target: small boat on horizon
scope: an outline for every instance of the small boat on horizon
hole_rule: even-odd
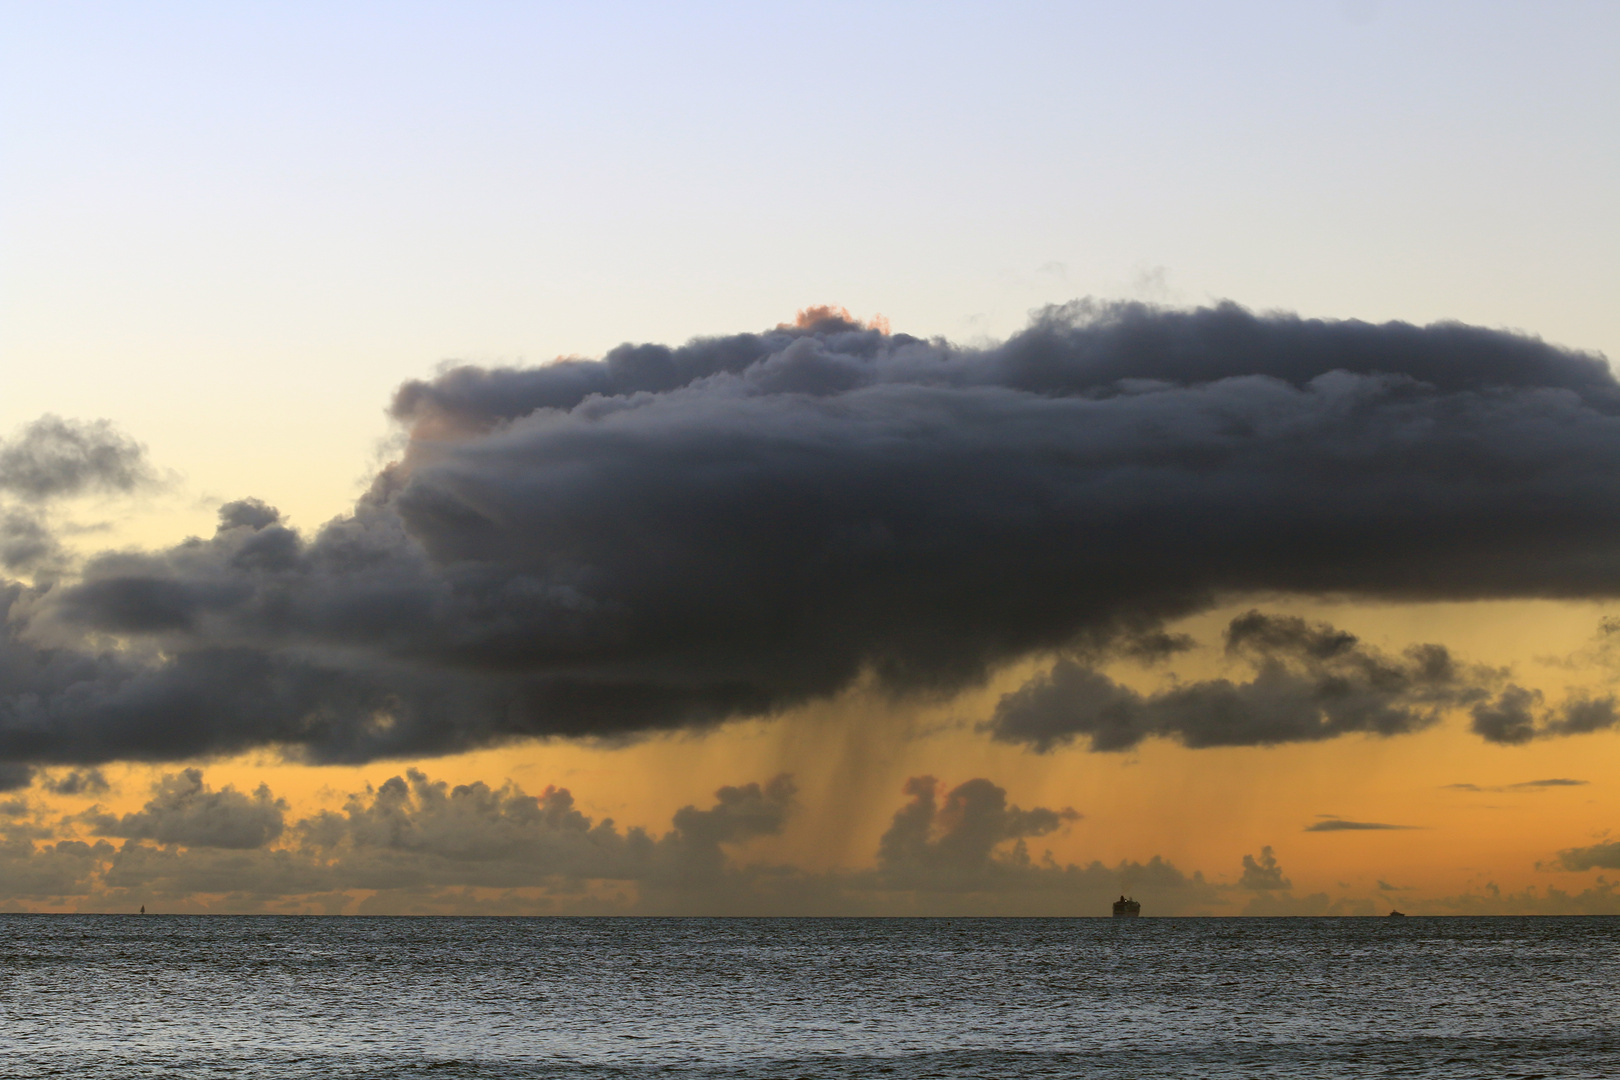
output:
[[[1387,917],[1392,918],[1402,918],[1407,917],[1404,913],[1397,910],[1392,910]]]
[[[1140,917],[1141,906],[1138,901],[1128,898],[1122,894],[1118,900],[1112,904],[1112,915],[1116,918]]]

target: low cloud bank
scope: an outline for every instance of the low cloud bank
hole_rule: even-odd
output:
[[[1551,888],[1505,893],[1492,884],[1462,896],[1427,898],[1378,878],[1376,891],[1357,894],[1299,893],[1272,846],[1243,856],[1230,881],[1210,880],[1156,857],[1142,861],[1058,863],[1041,842],[1086,821],[1073,807],[1016,806],[1001,786],[981,776],[949,787],[929,775],[911,778],[867,867],[812,871],[780,860],[778,841],[799,809],[799,793],[790,776],[721,787],[707,805],[679,808],[661,833],[584,813],[569,790],[552,786],[532,795],[512,783],[449,785],[414,769],[348,796],[341,806],[291,821],[285,802],[263,787],[249,793],[211,786],[197,769],[160,777],[140,812],[116,816],[95,806],[64,816],[38,799],[54,793],[48,778],[30,792],[0,801],[0,910],[38,909],[352,913],[818,915],[1106,915],[1121,892],[1137,898],[1149,915],[1382,915],[1394,891],[1411,914],[1620,913],[1620,896],[1604,877],[1577,893]],[[1569,872],[1620,868],[1620,845],[1608,842],[1562,852],[1540,870]]]
[[[17,820],[0,828],[0,904],[71,902],[90,908],[132,909],[140,905],[201,910],[616,912],[723,914],[995,913],[1103,914],[1116,892],[1133,891],[1157,914],[1183,913],[1223,902],[1221,890],[1155,857],[1144,863],[1065,865],[1032,855],[1028,844],[1081,820],[1074,809],[1012,806],[1000,786],[980,777],[947,789],[931,776],[910,779],[870,869],[815,872],[749,855],[751,842],[780,834],[797,805],[797,791],[790,777],[719,788],[710,806],[680,808],[662,835],[582,813],[569,790],[552,787],[532,796],[511,783],[450,785],[414,770],[348,797],[343,807],[286,823],[285,803],[263,788],[250,794],[210,787],[196,769],[160,778],[142,811],[117,817],[94,809],[51,823],[17,800]]]
[[[765,333],[619,347],[604,357],[523,369],[460,368],[401,388],[392,405],[409,445],[349,513],[307,536],[251,498],[226,505],[215,534],[152,553],[104,553],[59,582],[0,585],[0,764],[85,766],[116,759],[177,760],[271,745],[316,762],[441,754],[523,737],[620,738],[767,714],[840,692],[866,676],[891,693],[955,691],[1031,654],[1174,654],[1165,623],[1246,593],[1324,593],[1403,600],[1613,596],[1620,592],[1620,388],[1604,360],[1520,335],[1448,323],[1424,327],[1253,314],[1230,304],[1182,312],[1125,304],[1050,308],[1006,342],[975,349],[862,327],[827,309]],[[1256,681],[1135,697],[1070,659],[994,718],[993,734],[1042,749],[1083,737],[1096,749],[1121,749],[1151,735],[1206,747],[1415,731],[1443,708],[1468,707],[1483,738],[1510,743],[1613,725],[1612,698],[1552,710],[1510,693],[1473,700],[1475,684],[1438,645],[1396,656],[1296,638],[1298,628],[1278,622],[1233,646],[1256,660]],[[137,457],[107,429],[45,428],[0,451],[0,488],[27,498],[135,481]]]

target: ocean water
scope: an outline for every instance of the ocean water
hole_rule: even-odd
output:
[[[1620,918],[1196,919],[566,919],[44,916],[0,916],[0,1077],[479,1077],[1620,1077]]]

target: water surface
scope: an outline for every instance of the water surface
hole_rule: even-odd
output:
[[[0,1077],[661,1077],[1608,1077],[1620,1074],[1620,918],[1196,919],[527,919],[0,915]]]

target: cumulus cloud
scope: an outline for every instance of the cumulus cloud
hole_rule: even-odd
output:
[[[1572,848],[1559,851],[1555,866],[1560,869],[1580,871],[1598,868],[1605,869],[1620,869],[1620,841],[1609,841],[1589,846]]]
[[[1005,790],[983,777],[963,783],[939,798],[939,783],[932,775],[909,779],[904,790],[912,801],[896,813],[877,850],[879,868],[890,887],[942,889],[976,889],[996,875],[1025,869],[1031,864],[1025,840],[1050,834],[1081,816],[1071,808],[1056,810],[1040,807],[1025,811],[1007,803]],[[1013,845],[1006,851],[998,851],[1008,841]]]
[[[24,572],[62,560],[65,549],[43,514],[39,510],[11,507],[0,511],[0,566],[14,572]]]
[[[1419,902],[1409,906],[1415,911],[1437,914],[1474,916],[1499,915],[1620,915],[1620,895],[1615,882],[1600,879],[1593,886],[1574,893],[1553,886],[1542,890],[1533,885],[1517,891],[1505,890],[1495,883],[1489,883],[1482,888],[1458,895]]]
[[[1001,698],[991,719],[982,726],[998,740],[1025,744],[1042,753],[1083,736],[1096,751],[1127,751],[1149,736],[1174,738],[1191,747],[1258,745],[1321,740],[1357,732],[1384,736],[1408,733],[1434,723],[1442,710],[1484,698],[1492,671],[1457,664],[1442,645],[1416,645],[1393,657],[1327,624],[1251,611],[1232,620],[1226,632],[1226,654],[1254,669],[1254,679],[1244,682],[1219,679],[1178,685],[1149,695],[1121,685],[1082,661],[1062,658],[1048,671]]]
[[[1535,739],[1587,733],[1611,729],[1620,721],[1616,697],[1611,694],[1596,698],[1575,695],[1553,707],[1544,707],[1542,691],[1522,687],[1515,684],[1507,686],[1495,699],[1474,705],[1472,709],[1472,729],[1488,741],[1508,745],[1519,745]]]
[[[568,790],[551,786],[532,796],[513,783],[453,785],[410,771],[350,795],[341,807],[288,822],[270,839],[263,807],[283,804],[268,790],[246,796],[183,773],[162,778],[142,812],[120,818],[92,813],[48,822],[22,799],[0,806],[0,910],[56,905],[96,910],[287,911],[517,914],[547,912],[740,915],[971,914],[1104,916],[1122,891],[1142,900],[1146,914],[1351,915],[1376,913],[1371,896],[1298,894],[1271,846],[1244,856],[1233,884],[1216,884],[1156,857],[1141,861],[1060,863],[1036,846],[1065,829],[1086,827],[1074,809],[1015,805],[1002,787],[981,776],[950,786],[928,776],[909,779],[869,867],[813,871],[772,859],[772,847],[754,842],[781,834],[798,805],[790,777],[721,787],[706,804],[682,806],[659,832],[584,813]],[[1504,894],[1493,886],[1459,897],[1424,898],[1413,889],[1377,881],[1379,891],[1401,890],[1407,911],[1478,913],[1612,913],[1620,909],[1612,886],[1602,880],[1577,895],[1555,889]],[[1620,869],[1615,843],[1566,850],[1546,870]]]
[[[64,774],[47,776],[39,781],[40,786],[46,791],[56,795],[73,796],[104,793],[110,790],[111,786],[100,769],[93,768],[78,770],[73,770]]]
[[[205,784],[200,770],[192,768],[164,777],[154,786],[154,796],[139,812],[118,817],[93,810],[84,815],[85,821],[102,835],[135,839],[152,839],[163,845],[176,844],[192,847],[247,849],[262,847],[282,835],[286,800],[275,798],[263,783],[251,794],[242,793],[229,785],[216,791]]]
[[[549,786],[540,796],[531,796],[509,783],[497,789],[480,782],[452,787],[413,769],[376,789],[351,796],[341,812],[325,812],[298,825],[301,846],[335,868],[330,887],[382,889],[458,886],[509,888],[548,885],[574,890],[593,880],[638,882],[654,893],[684,886],[705,892],[725,889],[728,871],[725,847],[779,831],[797,793],[790,778],[719,788],[709,809],[687,806],[674,813],[671,830],[656,838],[639,828],[620,829],[612,819],[593,820],[576,808],[570,791]]]
[[[623,345],[599,360],[567,360],[533,369],[458,368],[400,388],[392,407],[409,443],[349,514],[305,535],[251,500],[226,506],[215,534],[152,553],[112,552],[87,561],[77,578],[0,595],[0,761],[86,765],[118,758],[171,760],[271,744],[318,762],[443,753],[528,736],[620,737],[770,713],[841,691],[865,676],[890,693],[953,691],[1027,656],[1116,646],[1150,660],[1181,647],[1162,627],[1237,594],[1327,593],[1401,600],[1612,596],[1620,591],[1620,387],[1603,360],[1519,335],[1453,324],[1423,327],[1254,315],[1231,304],[1180,312],[1135,304],[1051,308],[1006,342],[972,349],[861,326],[828,309],[768,332],[697,339],[683,346]],[[1000,732],[1037,745],[1083,734],[1099,746],[1161,732],[1196,746],[1413,730],[1449,697],[1442,651],[1388,658],[1351,650],[1371,663],[1292,653],[1250,685],[1204,686],[1205,695],[1264,707],[1257,722],[1205,722],[1220,700],[1146,701],[1126,710],[1148,719],[1113,728]],[[5,481],[27,498],[125,481],[70,426],[33,436]],[[1548,734],[1586,730],[1606,723],[1600,706],[1539,722]],[[1342,706],[1323,698],[1318,675],[1348,680]],[[1481,721],[1487,738],[1518,737],[1510,717]],[[1068,670],[1080,693],[1109,697]]]
[[[1237,884],[1239,888],[1251,891],[1261,892],[1286,890],[1292,888],[1292,883],[1284,877],[1280,866],[1270,846],[1263,846],[1258,861],[1253,855],[1245,854],[1242,859],[1242,874]]]
[[[89,840],[16,825],[0,830],[0,875],[15,867],[19,886],[0,876],[0,905],[76,892],[82,904],[109,910],[148,904],[191,910],[478,911],[513,913],[552,911],[688,914],[888,914],[911,913],[1105,914],[1115,894],[1130,890],[1155,914],[1183,914],[1224,907],[1222,890],[1156,857],[1143,862],[1060,864],[1028,845],[1082,820],[1072,808],[1016,807],[1000,786],[978,777],[948,788],[931,777],[913,777],[868,869],[812,871],[770,860],[753,842],[779,834],[798,805],[791,777],[721,787],[706,806],[682,806],[661,834],[584,813],[568,790],[551,786],[533,796],[512,783],[451,785],[409,769],[404,774],[350,795],[339,809],[314,813],[269,835],[264,808],[284,805],[263,789],[250,798],[187,773],[163,777],[142,812],[120,818],[94,812],[67,819],[61,824],[88,831]],[[117,848],[96,836],[124,837]]]
[[[0,491],[38,501],[96,492],[126,492],[154,481],[143,447],[104,419],[86,423],[47,415],[32,422],[10,439],[0,440]]]
[[[104,420],[86,423],[48,415],[32,422],[10,439],[0,439],[0,496],[9,496],[16,501],[0,507],[0,567],[17,574],[60,569],[68,561],[66,551],[51,523],[47,507],[53,501],[82,494],[130,492],[152,484],[156,476],[146,460],[144,448]]]
[[[86,895],[95,886],[97,877],[114,853],[113,847],[104,841],[93,844],[75,840],[61,840],[38,846],[26,835],[0,836],[0,906],[10,907],[20,901],[35,900],[53,900]]]

